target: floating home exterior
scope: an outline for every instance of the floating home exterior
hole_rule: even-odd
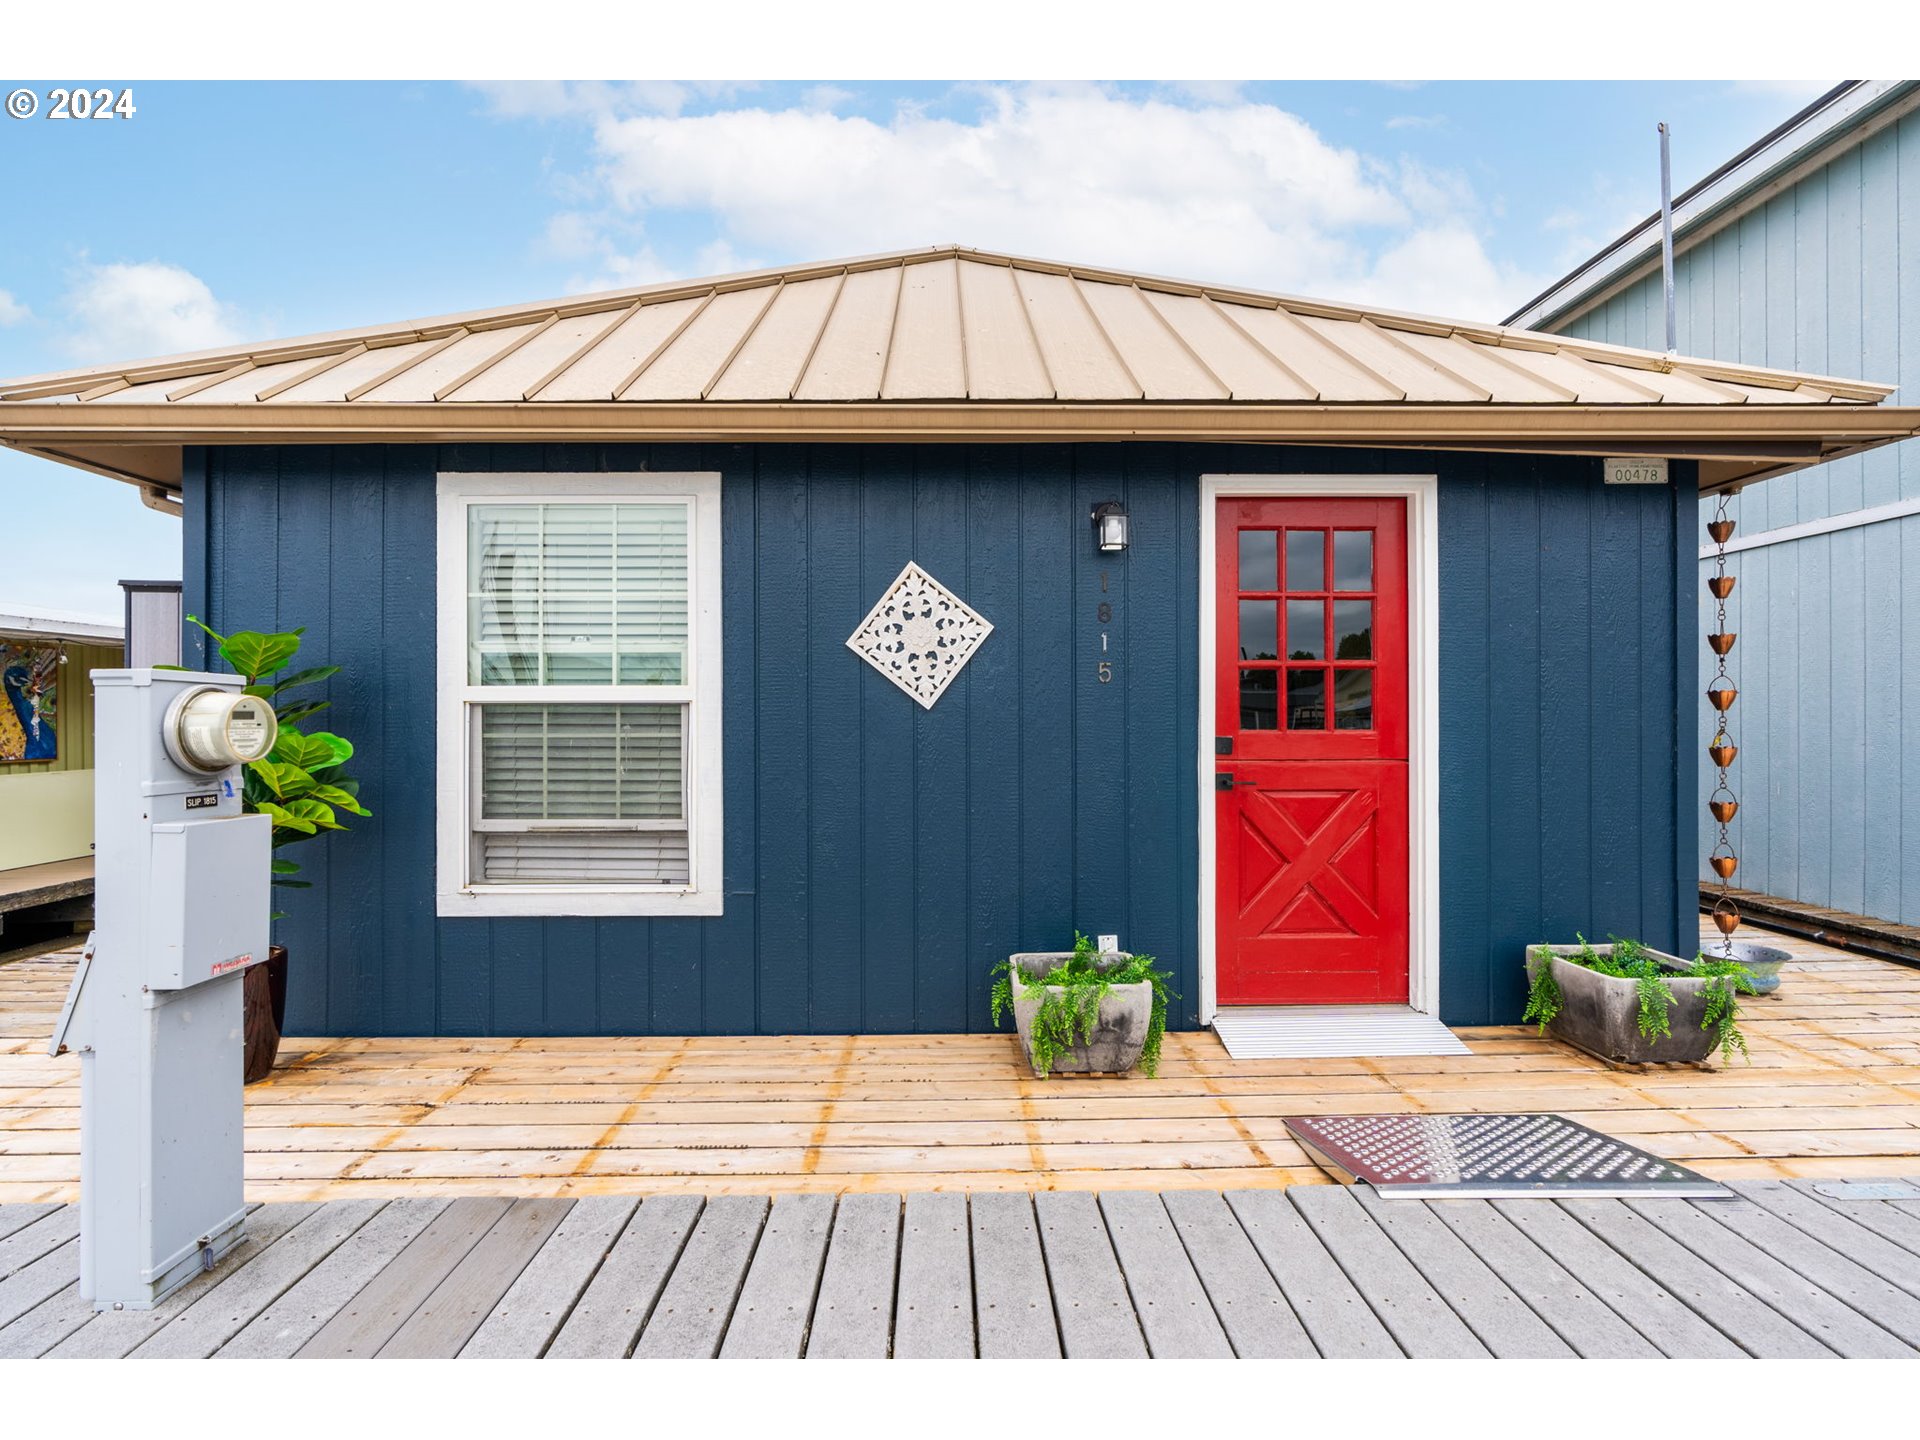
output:
[[[1920,444],[1878,449],[1744,488],[1728,507],[1738,524],[1728,567],[1739,583],[1728,627],[1737,630],[1740,764],[1748,777],[1731,839],[1741,858],[1738,884],[1766,894],[1909,925],[1920,924],[1920,584]],[[1676,320],[1681,350],[1754,364],[1866,373],[1900,382],[1903,398],[1920,387],[1920,142],[1920,83],[1860,81],[1840,85],[1677,199],[1675,215]],[[1506,323],[1630,346],[1658,344],[1663,322],[1657,222],[1649,221],[1575,270]],[[1702,700],[1703,744],[1717,719]]]
[[[93,848],[93,699],[87,678],[89,670],[121,664],[122,630],[108,621],[17,605],[0,604],[0,891],[31,888],[31,877],[15,873],[60,862],[84,862],[89,876]]]
[[[1160,957],[1181,997],[1172,1022],[1202,1026],[1224,1007],[1399,1006],[1458,1025],[1518,1020],[1526,941],[1614,931],[1690,952],[1695,925],[1699,495],[1915,432],[1920,413],[1882,407],[1886,387],[945,247],[501,310],[0,384],[0,439],[125,478],[184,504],[186,608],[221,629],[307,626],[304,656],[339,664],[328,724],[351,739],[371,818],[309,850],[279,935],[294,953],[289,1029],[309,1033],[851,1033],[986,1029],[989,967],[1013,951],[1062,947],[1078,929]],[[1603,456],[1668,458],[1669,484],[1604,484]]]

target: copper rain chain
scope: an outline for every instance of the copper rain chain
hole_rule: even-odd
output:
[[[1724,938],[1725,954],[1732,956],[1732,935],[1741,917],[1731,897],[1732,879],[1739,862],[1730,842],[1729,827],[1740,806],[1729,785],[1729,770],[1739,752],[1729,730],[1728,715],[1738,693],[1727,671],[1727,658],[1737,638],[1727,627],[1727,601],[1736,579],[1726,573],[1726,546],[1737,523],[1727,516],[1727,495],[1719,497],[1714,519],[1706,527],[1716,547],[1716,573],[1706,584],[1716,603],[1716,629],[1705,637],[1717,660],[1717,672],[1707,687],[1706,696],[1719,715],[1715,736],[1708,747],[1708,756],[1717,770],[1717,785],[1709,797],[1708,808],[1719,832],[1708,862],[1720,880],[1720,892],[1712,908],[1712,918]]]

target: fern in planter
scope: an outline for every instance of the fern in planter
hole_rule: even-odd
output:
[[[1703,1028],[1711,1030],[1723,1061],[1730,1063],[1736,1053],[1751,1062],[1747,1042],[1738,1025],[1738,994],[1757,994],[1750,972],[1738,962],[1725,957],[1711,958],[1700,952],[1686,973],[1667,971],[1643,943],[1610,935],[1610,952],[1602,955],[1583,935],[1576,935],[1580,948],[1576,954],[1556,956],[1544,947],[1534,952],[1541,960],[1532,977],[1522,1022],[1535,1022],[1542,1035],[1563,1007],[1563,998],[1550,961],[1557,958],[1607,976],[1634,981],[1638,1000],[1637,1028],[1644,1039],[1653,1040],[1670,1035],[1670,1013],[1676,1002],[1669,981],[1675,977],[1708,980]]]
[[[269,816],[272,822],[273,885],[309,889],[311,882],[292,878],[301,867],[279,856],[282,847],[345,827],[337,818],[341,811],[364,817],[372,813],[360,803],[358,782],[344,775],[343,766],[354,754],[351,742],[327,731],[303,732],[294,725],[328,707],[331,701],[306,699],[283,705],[278,698],[291,690],[323,681],[340,672],[340,666],[326,665],[299,670],[275,681],[271,677],[286,669],[300,649],[305,628],[275,633],[241,631],[222,636],[191,614],[186,618],[215,641],[222,657],[246,681],[245,693],[272,701],[280,725],[275,745],[266,760],[251,762],[244,777],[244,810]]]
[[[1152,987],[1150,1018],[1138,1068],[1150,1078],[1156,1077],[1164,1033],[1171,973],[1155,969],[1153,955],[1135,955],[1105,972],[1098,968],[1099,950],[1090,938],[1076,931],[1073,951],[1050,972],[1036,979],[1027,979],[1009,959],[996,963],[990,997],[992,1020],[997,1027],[1012,1008],[1015,995],[1041,999],[1032,1027],[1032,1061],[1037,1072],[1050,1073],[1058,1057],[1091,1040],[1099,1015],[1101,1001],[1114,986],[1147,983]]]

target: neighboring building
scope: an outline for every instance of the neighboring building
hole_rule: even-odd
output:
[[[116,623],[0,601],[0,948],[7,948],[27,929],[39,934],[38,922],[49,914],[43,907],[83,901],[92,891],[93,813],[93,700],[88,672],[121,664],[122,630]],[[56,923],[67,924],[63,910]]]
[[[1741,692],[1732,726],[1740,751],[1733,779],[1742,803],[1733,831],[1741,886],[1787,899],[1920,925],[1920,444],[1877,449],[1746,488],[1728,507],[1738,524],[1729,571],[1738,577],[1728,623],[1739,635],[1730,668]],[[1920,396],[1920,83],[1904,81],[1844,83],[1677,198],[1674,207],[1678,348],[1724,361],[1898,380],[1902,397]],[[1505,323],[1620,344],[1659,347],[1665,330],[1657,214],[1556,283]],[[1702,745],[1716,717],[1701,701]]]
[[[0,440],[184,498],[186,609],[220,628],[307,626],[302,662],[341,664],[325,722],[351,739],[370,819],[308,851],[280,933],[294,954],[290,1024],[298,1033],[827,1033],[984,1030],[994,962],[1103,931],[1170,968],[1184,1026],[1270,1006],[1282,1026],[1335,1002],[1470,1025],[1519,1019],[1526,942],[1611,931],[1691,953],[1695,938],[1698,493],[1917,432],[1920,412],[1880,407],[1887,388],[1122,273],[945,247],[586,297],[0,383]],[[1672,484],[1604,486],[1601,455],[1670,456]]]

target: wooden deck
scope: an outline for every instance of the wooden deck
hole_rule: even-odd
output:
[[[1742,915],[1757,924],[1764,924],[1781,933],[1796,936],[1848,952],[1910,963],[1920,963],[1920,927],[1733,887],[1728,893]],[[1710,909],[1721,893],[1716,887],[1702,885],[1700,898],[1704,909]]]
[[[1025,1079],[1011,1036],[290,1040],[275,1078],[248,1091],[248,1195],[259,1202],[467,1195],[497,1197],[958,1190],[1232,1190],[1324,1181],[1284,1131],[1286,1114],[1403,1111],[1555,1111],[1723,1179],[1886,1175],[1920,1172],[1920,970],[1787,940],[1797,958],[1777,996],[1747,1001],[1753,1065],[1620,1073],[1521,1028],[1464,1031],[1472,1057],[1234,1062],[1209,1033],[1170,1035],[1160,1079]],[[78,1061],[42,1053],[73,964],[71,953],[0,964],[0,1202],[70,1201],[78,1194]]]
[[[432,1198],[270,1204],[253,1210],[241,1248],[151,1311],[96,1314],[76,1295],[75,1207],[0,1205],[0,1358],[53,1357],[1093,1357],[1914,1357],[1920,1344],[1920,1202],[1838,1197],[1801,1182],[1740,1182],[1738,1200],[1382,1201],[1364,1186],[1241,1191],[946,1193],[556,1199]]]
[[[94,861],[91,855],[78,858],[0,870],[0,912],[91,895],[94,890]]]

